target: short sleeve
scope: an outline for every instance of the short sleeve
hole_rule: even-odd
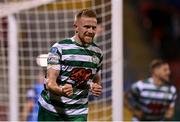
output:
[[[47,69],[51,69],[49,68],[56,70],[60,70],[60,64],[61,54],[59,50],[56,46],[55,44],[53,47],[52,46],[48,54],[47,62],[48,64],[47,65]]]
[[[131,90],[130,91],[133,96],[136,97],[140,96],[140,91],[139,91],[137,83],[135,83],[131,86]]]
[[[175,106],[175,102],[177,97],[176,88],[173,86],[171,86],[172,98],[170,105],[170,107],[174,107]]]
[[[128,99],[129,97],[129,102],[132,107],[139,108],[139,101],[140,91],[137,84],[139,83],[137,82],[135,83],[131,86],[131,88],[129,92]]]

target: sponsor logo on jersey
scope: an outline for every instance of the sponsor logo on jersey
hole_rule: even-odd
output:
[[[92,70],[91,69],[79,68],[74,68],[71,72],[70,79],[76,82],[76,86],[78,86],[84,83],[85,82],[87,82],[90,78],[90,77],[92,74]]]
[[[99,61],[98,57],[94,54],[92,57],[92,62],[94,62],[96,64],[100,63],[99,62]]]

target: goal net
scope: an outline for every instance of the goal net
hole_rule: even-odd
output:
[[[112,55],[111,57],[112,49],[112,45],[111,38],[112,40],[111,19],[112,14],[111,5],[111,0],[38,0],[4,0],[0,5],[0,12],[2,13],[0,16],[0,83],[0,120],[10,120],[10,111],[12,106],[8,106],[15,101],[10,101],[9,97],[13,97],[12,91],[14,90],[18,92],[18,103],[13,106],[18,108],[16,110],[19,112],[15,114],[20,118],[23,116],[23,108],[26,104],[27,100],[27,93],[28,89],[33,87],[33,86],[37,80],[37,74],[42,68],[38,65],[37,61],[37,57],[42,54],[47,54],[50,48],[55,42],[68,37],[72,37],[74,33],[73,24],[74,16],[78,10],[85,8],[91,8],[96,11],[98,18],[98,23],[97,34],[95,38],[95,41],[100,47],[103,51],[104,55],[102,77],[103,92],[100,97],[96,97],[90,96],[89,109],[89,113],[88,120],[92,121],[95,120],[112,120]],[[13,47],[13,42],[9,40],[13,38],[8,36],[12,33],[9,18],[9,16],[13,16],[14,18],[17,35],[14,37],[17,37],[17,43],[16,47]],[[17,68],[18,74],[17,87],[13,86],[9,87],[13,81],[13,74],[8,72],[12,72],[14,67],[9,67],[10,64],[13,64],[13,56],[17,59]],[[15,53],[12,51],[17,51],[17,55],[13,55]],[[16,48],[16,50],[12,49]]]

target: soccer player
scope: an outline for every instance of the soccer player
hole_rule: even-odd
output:
[[[140,80],[133,84],[131,89],[128,93],[125,98],[125,102],[128,107],[133,113],[133,121],[156,121],[171,120],[174,114],[174,110],[176,95],[176,88],[172,85],[171,84],[169,80],[170,70],[168,63],[162,60],[157,59],[152,61],[150,68],[151,68],[152,77],[149,78],[145,80]]]
[[[95,35],[96,31],[97,21],[95,12],[91,10],[87,9],[82,9],[84,10],[79,11],[75,17],[74,26],[75,30],[75,34],[73,37],[64,39],[56,43],[52,46],[48,55],[47,77],[47,81],[45,86],[46,86],[41,95],[39,99],[39,103],[40,107],[38,115],[38,120],[41,121],[87,121],[88,107],[88,94],[90,90],[94,96],[98,96],[102,93],[102,89],[99,70],[100,72],[102,65],[102,51],[97,45],[93,43],[93,39]]]

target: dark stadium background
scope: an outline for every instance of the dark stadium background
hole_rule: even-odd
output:
[[[140,79],[143,79],[149,76],[148,65],[152,59],[157,58],[161,58],[168,61],[170,65],[172,74],[171,79],[172,83],[176,86],[177,90],[178,97],[176,103],[175,112],[175,116],[174,120],[180,120],[180,116],[178,116],[180,112],[180,108],[179,104],[180,102],[180,91],[179,93],[180,85],[180,0],[124,0],[124,4],[123,8],[124,12],[124,18],[123,16],[124,26],[124,91],[128,90],[133,82]],[[129,111],[125,110],[125,119],[129,121]]]

